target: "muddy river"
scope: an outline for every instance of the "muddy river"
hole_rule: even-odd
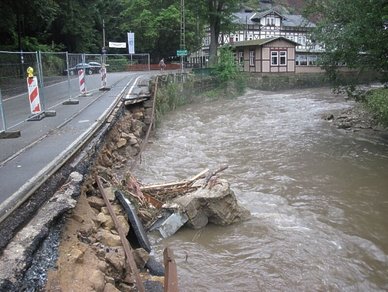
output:
[[[222,177],[228,179],[240,203],[251,211],[252,217],[247,221],[227,227],[209,225],[201,230],[182,229],[168,239],[151,238],[158,258],[162,258],[163,247],[170,246],[174,250],[178,267],[180,291],[388,291],[388,141],[374,132],[372,136],[364,132],[348,132],[337,129],[320,117],[327,112],[337,113],[353,104],[342,97],[333,95],[329,89],[310,89],[279,92],[252,91],[233,100],[221,100],[185,106],[165,116],[155,136],[144,153],[142,163],[136,170],[136,175],[143,183],[168,182],[191,177],[206,168],[213,168],[225,163],[230,167],[222,173]]]

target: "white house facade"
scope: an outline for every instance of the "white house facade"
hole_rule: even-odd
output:
[[[232,32],[220,34],[219,41],[220,45],[236,43],[237,42],[264,39],[268,38],[283,37],[297,43],[295,60],[296,65],[305,66],[315,66],[319,53],[323,51],[323,47],[315,43],[310,37],[310,31],[316,25],[300,15],[283,15],[272,9],[260,12],[256,12],[249,9],[245,9],[234,14],[234,21],[240,29]],[[203,40],[202,48],[203,49],[190,55],[190,62],[197,63],[203,63],[208,57],[210,41],[210,33],[207,33]]]

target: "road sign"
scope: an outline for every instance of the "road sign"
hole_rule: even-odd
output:
[[[187,56],[188,52],[187,50],[177,50],[177,56]]]

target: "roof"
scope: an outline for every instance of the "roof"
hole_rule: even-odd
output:
[[[316,25],[305,18],[301,15],[294,15],[290,14],[282,15],[272,9],[261,12],[246,12],[242,11],[234,13],[233,14],[236,24],[249,24],[247,25],[257,24],[260,20],[262,18],[271,13],[275,13],[282,18],[282,26],[295,27],[315,27]]]
[[[283,26],[296,27],[315,27],[316,25],[305,18],[301,15],[286,15],[284,19],[283,20]]]
[[[267,38],[263,39],[249,40],[237,42],[230,43],[227,45],[230,45],[232,47],[237,47],[256,46],[262,46],[269,43],[274,42],[272,41],[282,40],[286,41],[295,45],[295,46],[299,46],[300,44],[291,40],[288,39],[280,36],[280,37]]]
[[[252,21],[257,22],[259,22],[261,18],[262,18],[268,15],[269,14],[277,14],[279,17],[284,19],[284,16],[277,12],[272,9],[271,9],[269,10],[268,10],[261,12],[254,13],[254,14],[251,18]],[[254,20],[254,19],[258,19],[255,21]]]

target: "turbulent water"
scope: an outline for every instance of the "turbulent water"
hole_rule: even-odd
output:
[[[347,132],[338,130],[320,117],[327,112],[337,112],[350,106],[342,97],[332,95],[329,89],[315,89],[272,93],[268,92],[252,91],[236,99],[209,102],[183,107],[165,117],[152,142],[147,148],[136,174],[143,183],[167,182],[190,177],[207,168],[213,168],[225,163],[230,166],[222,174],[230,183],[240,203],[251,211],[252,217],[247,221],[225,227],[210,225],[199,231],[184,228],[170,238],[163,240],[152,238],[157,254],[161,259],[164,246],[170,246],[174,251],[178,268],[180,291],[388,291],[388,141],[376,133],[369,135],[364,132]]]

